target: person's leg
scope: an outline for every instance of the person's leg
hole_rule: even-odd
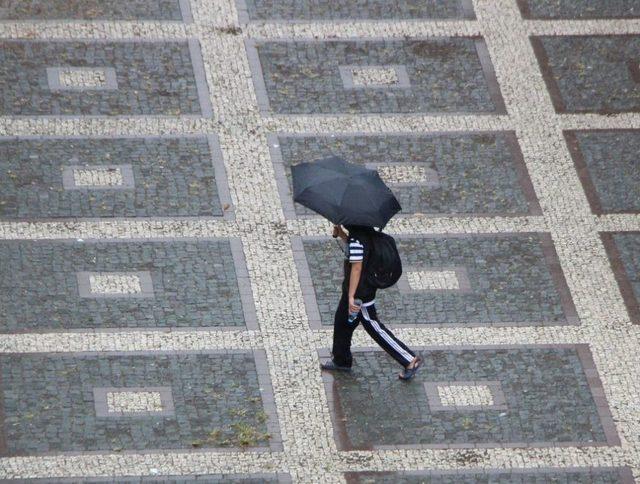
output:
[[[409,367],[414,361],[416,357],[415,353],[410,349],[401,341],[388,329],[378,320],[377,313],[374,306],[370,306],[362,308],[359,318],[368,334],[392,357],[405,368]]]
[[[353,333],[359,322],[348,323],[348,295],[343,293],[335,313],[334,320],[333,345],[332,350],[333,361],[338,365],[346,367],[352,367],[351,341]]]

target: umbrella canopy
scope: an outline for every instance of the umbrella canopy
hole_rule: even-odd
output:
[[[384,183],[377,172],[358,165],[351,164],[338,157],[331,157],[312,162],[295,165],[292,169],[294,200],[328,219],[335,224],[372,226],[382,228],[401,208],[399,203],[391,191]]]

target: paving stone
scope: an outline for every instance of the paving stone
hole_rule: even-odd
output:
[[[332,21],[365,20],[441,19],[474,19],[473,4],[468,0],[452,0],[444,2],[440,0],[406,0],[402,2],[388,2],[384,0],[350,0],[338,2],[329,0],[240,0],[238,3],[243,21],[309,21],[328,20]]]
[[[378,292],[376,299],[381,320],[388,323],[425,326],[446,324],[467,325],[562,325],[578,323],[577,316],[551,241],[546,234],[502,234],[497,236],[487,235],[395,237],[403,262],[404,274],[397,285]],[[303,239],[301,248],[295,252],[302,281],[309,281],[310,286],[305,286],[305,300],[312,324],[332,325],[335,309],[340,296],[343,255],[334,240]],[[433,290],[411,288],[411,283],[402,281],[413,271],[448,268],[463,268],[469,281],[460,282],[458,287]],[[306,277],[307,267],[311,277]]]
[[[588,445],[615,445],[619,441],[598,379],[587,346],[509,347],[485,348],[480,346],[461,349],[433,348],[419,352],[425,360],[424,369],[412,384],[397,386],[397,364],[382,351],[360,350],[354,353],[354,371],[350,374],[323,374],[334,418],[335,435],[342,450],[412,446],[427,447],[473,447],[480,444],[491,447],[511,446]],[[504,393],[506,409],[478,408],[472,411],[444,411],[430,408],[423,382],[454,382],[459,381],[498,380]]]
[[[637,53],[640,48],[640,36],[624,35],[559,36],[543,36],[531,38],[536,54],[556,111],[560,113],[598,113],[603,114],[640,111],[640,60]]]
[[[593,19],[616,18],[636,18],[640,16],[640,5],[637,0],[607,0],[604,2],[600,0],[517,0],[524,18],[533,19]]]
[[[254,328],[255,322],[247,276],[239,240],[219,240],[206,241],[120,242],[94,242],[0,241],[0,308],[4,315],[0,331],[10,332],[89,328],[94,329],[172,327],[243,327],[247,324]],[[147,274],[149,288],[139,287],[84,287],[92,274],[103,276],[137,273],[137,270]]]
[[[627,307],[628,312],[631,319],[635,324],[640,324],[640,232],[609,232],[600,234],[606,249],[621,293]]]
[[[187,484],[191,483],[208,484],[269,484],[290,483],[291,481],[287,475],[278,476],[273,474],[251,474],[239,475],[221,474],[217,475],[180,476],[150,477],[146,476],[140,477],[117,477],[117,483],[139,483],[162,484]],[[108,482],[114,482],[113,478],[96,478],[92,479],[58,479],[54,480],[44,479],[30,479],[20,480],[24,483],[55,484],[100,484]]]
[[[222,204],[230,204],[223,163],[216,138],[195,137],[175,138],[150,138],[0,138],[0,218],[12,219],[86,217],[127,217],[220,216],[224,214]]]
[[[577,131],[565,132],[565,136],[584,189],[592,210],[595,214],[620,213],[640,213],[640,165],[637,160],[637,154],[640,150],[640,131],[630,130],[606,130],[604,131]]]
[[[110,0],[106,2],[102,0],[1,0],[0,5],[0,20],[72,20],[155,20],[176,21],[183,20],[183,14],[181,10],[181,2],[177,0]]]
[[[483,39],[458,37],[424,40],[381,40],[363,39],[352,41],[310,41],[258,42],[248,41],[247,46],[259,103],[263,110],[281,114],[385,113],[420,113],[443,112],[488,113],[497,114],[505,111],[490,61]],[[399,83],[390,86],[362,87],[345,82],[345,71],[368,66],[384,67],[399,66],[406,69],[408,86]]]
[[[282,134],[270,136],[269,141],[284,208],[288,217],[313,215],[312,211],[291,201],[291,166],[334,155],[340,156],[350,162],[377,169],[396,195],[402,207],[402,214],[424,213],[429,214],[509,215],[537,214],[541,212],[514,133],[499,132],[474,134],[469,133],[457,134],[452,133],[429,135],[367,135],[295,136]]]
[[[196,353],[142,354],[121,353],[115,354],[13,354],[1,356],[4,445],[2,455],[24,455],[57,452],[141,450],[148,449],[183,449],[229,447],[261,447],[269,445],[267,419],[260,390],[261,382],[258,373],[265,370],[257,367],[252,353],[200,354]],[[150,413],[139,416],[126,415],[100,416],[96,414],[95,387],[153,387],[170,386],[175,408],[174,416],[167,416]]]
[[[396,472],[351,472],[345,474],[347,484],[533,484],[543,484],[547,483],[564,484],[625,484],[634,482],[630,469],[626,468],[597,468],[545,469],[527,470],[515,469],[511,471],[493,470],[482,472],[459,470],[454,471]]]
[[[11,115],[210,115],[206,85],[201,69],[201,60],[197,41],[183,42],[157,41],[153,42],[127,41],[116,42],[106,41],[83,42],[77,41],[5,41],[0,42],[0,84],[6,86],[0,97],[0,115]],[[57,69],[66,67],[90,68],[94,69],[109,68],[114,70],[117,80],[117,89],[96,89],[91,87],[67,89],[55,82],[55,75],[50,71],[47,77],[47,68]]]

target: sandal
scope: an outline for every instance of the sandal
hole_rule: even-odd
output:
[[[424,361],[419,355],[416,359],[414,366],[411,368],[405,368],[403,374],[399,375],[399,378],[404,381],[408,381],[412,379],[422,365]]]

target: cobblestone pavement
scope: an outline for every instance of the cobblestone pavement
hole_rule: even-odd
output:
[[[473,483],[629,483],[640,477],[640,183],[637,154],[640,143],[640,3],[635,0],[338,0],[0,0],[0,481],[41,483],[162,482]],[[349,375],[322,375],[317,364],[328,355],[341,254],[328,235],[331,225],[291,202],[290,167],[331,153],[377,169],[403,202],[403,212],[390,223],[406,264],[400,284],[378,297],[380,318],[426,359],[425,367],[410,385],[397,381],[397,367],[359,328],[354,335],[355,370]]]

